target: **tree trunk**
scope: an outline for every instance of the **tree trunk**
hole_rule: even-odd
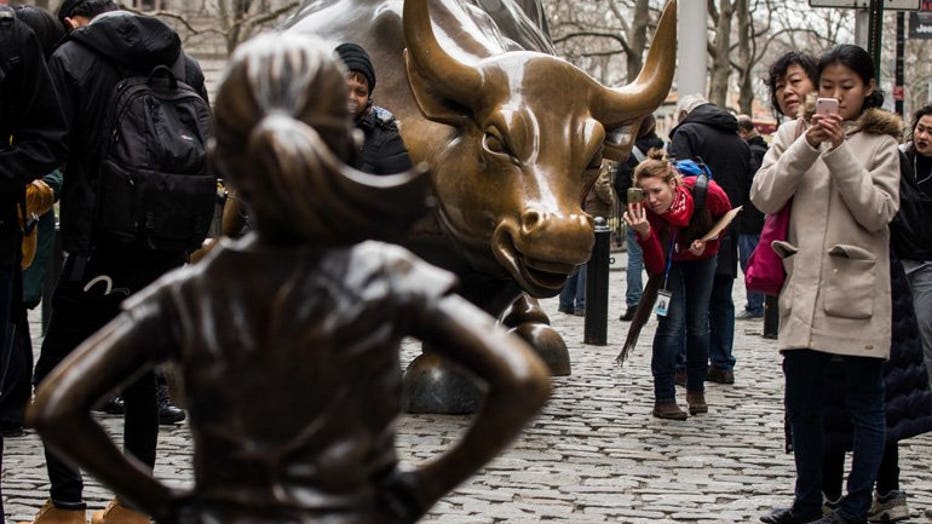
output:
[[[729,53],[731,42],[731,30],[733,7],[731,0],[721,0],[716,21],[716,33],[710,51],[712,55],[711,76],[709,95],[709,101],[721,107],[725,107],[727,98],[729,76],[731,72],[731,66]]]
[[[626,63],[627,67],[626,74],[629,83],[634,81],[643,66],[643,57],[647,42],[647,31],[649,23],[649,0],[636,0],[634,8],[633,18],[629,28],[629,33],[627,39],[630,51],[627,55]]]
[[[754,57],[752,56],[751,45],[754,29],[749,8],[749,0],[736,0],[736,7],[735,12],[738,23],[738,46],[739,102],[740,113],[751,115],[754,96],[752,84],[752,74]]]

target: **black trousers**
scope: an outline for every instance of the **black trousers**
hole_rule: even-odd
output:
[[[82,342],[118,315],[121,302],[131,294],[143,288],[167,271],[183,263],[183,255],[179,253],[163,253],[146,250],[131,250],[115,245],[98,247],[90,257],[69,256],[64,263],[61,276],[52,299],[52,313],[33,379],[38,386],[49,373]],[[146,373],[123,391],[124,407],[124,450],[149,467],[154,467],[158,432],[158,406],[153,373]],[[46,448],[46,458],[51,490],[51,499],[60,507],[77,507],[83,503],[83,483],[80,472],[72,468]]]

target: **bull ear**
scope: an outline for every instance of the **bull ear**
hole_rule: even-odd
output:
[[[418,71],[407,49],[404,50],[404,57],[408,81],[414,98],[422,115],[429,120],[457,127],[461,127],[473,118],[472,110],[444,96],[437,89],[432,89],[428,82]]]
[[[604,144],[604,158],[618,162],[622,162],[627,159],[633,147],[638,134],[642,119],[639,118],[634,121],[613,129],[607,129]]]

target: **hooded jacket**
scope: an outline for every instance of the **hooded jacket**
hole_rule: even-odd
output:
[[[356,122],[356,127],[363,132],[365,140],[353,165],[357,169],[366,173],[381,175],[397,174],[412,168],[412,162],[408,152],[399,132],[396,120],[390,111],[378,106],[372,105]]]
[[[746,179],[751,178],[751,153],[748,144],[737,134],[738,126],[736,116],[710,103],[698,106],[683,119],[671,132],[671,143],[668,150],[671,157],[680,160],[700,157],[711,170],[713,178],[725,192],[734,207],[744,205],[748,200]],[[736,219],[738,227],[730,227],[723,236],[716,271],[716,275],[737,276],[737,236],[742,218],[740,214]]]
[[[95,203],[96,179],[108,111],[116,85],[122,78],[121,69],[147,75],[157,65],[172,66],[182,52],[180,38],[169,26],[155,18],[137,15],[124,11],[113,11],[96,16],[90,24],[72,32],[50,58],[49,68],[58,93],[69,132],[67,138],[71,153],[65,169],[61,200],[61,229],[64,249],[69,252],[88,254],[93,244],[93,219]],[[203,75],[197,62],[185,54],[185,81],[207,101]]]
[[[815,149],[807,142],[805,132],[795,139],[798,121],[790,121],[781,126],[752,185],[751,201],[765,213],[776,213],[793,198],[788,240],[774,243],[774,249],[782,258],[787,277],[779,298],[780,326],[778,348],[787,350],[807,348],[833,354],[881,358],[888,358],[891,341],[891,305],[888,226],[899,206],[900,159],[897,139],[902,128],[898,117],[878,109],[869,109],[855,122],[845,122],[846,140],[834,150],[828,142]]]
[[[65,126],[39,42],[28,26],[16,18],[12,9],[0,5],[0,265],[13,268],[19,255],[20,221],[17,205],[23,200],[26,185],[31,181],[52,171],[65,156]]]
[[[753,177],[762,165],[764,157],[769,147],[764,139],[759,136],[755,136],[747,140],[751,153],[751,166],[748,175],[745,179],[745,188],[742,193],[749,195]],[[748,199],[741,214],[739,222],[739,234],[759,235],[762,230],[765,217]]]

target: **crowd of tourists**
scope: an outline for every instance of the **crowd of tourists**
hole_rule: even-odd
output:
[[[653,314],[659,319],[651,347],[655,417],[683,422],[715,410],[705,398],[706,381],[729,385],[742,380],[734,344],[736,321],[762,321],[766,291],[747,280],[747,302],[737,312],[732,298],[735,279],[750,273],[763,255],[779,256],[778,347],[785,377],[786,443],[795,456],[796,474],[792,505],[760,517],[764,523],[846,523],[899,521],[909,516],[899,478],[898,441],[932,430],[932,173],[932,106],[917,109],[906,124],[884,108],[873,61],[863,48],[840,44],[817,57],[791,51],[773,63],[767,79],[773,110],[783,122],[768,142],[748,115],[736,115],[696,94],[679,97],[669,143],[658,136],[654,116],[645,117],[627,162],[603,165],[584,205],[590,215],[623,220],[627,258],[624,321],[642,325]],[[208,169],[207,149],[214,125],[199,63],[184,53],[178,34],[160,20],[123,11],[111,0],[64,0],[55,17],[41,8],[0,6],[0,185],[0,439],[20,437],[34,389],[48,380],[74,398],[106,397],[99,409],[124,416],[124,451],[150,472],[156,462],[159,425],[177,423],[186,416],[170,399],[171,369],[152,371],[148,360],[167,360],[174,347],[136,355],[109,345],[90,391],[69,383],[59,364],[123,312],[125,300],[172,270],[200,258],[216,244],[201,245],[212,220],[230,237],[252,230],[265,235],[327,236],[274,222],[274,206],[246,211],[239,194],[226,195]],[[377,76],[367,51],[347,42],[333,50],[345,66],[346,110],[362,139],[356,144],[344,128],[324,136],[343,140],[326,146],[364,173],[387,175],[413,169],[393,115],[372,101]],[[50,494],[34,523],[83,523],[87,519],[81,471],[58,455],[53,438],[45,452]],[[49,286],[50,316],[35,367],[25,310],[38,304],[44,286]],[[229,113],[244,112],[241,121],[218,122],[219,143],[232,157],[254,143],[236,139],[237,125],[267,117],[231,103]],[[572,273],[558,301],[560,313],[585,315],[586,267]],[[115,498],[92,523],[149,523],[150,515]],[[44,278],[55,232],[54,202],[60,202],[60,240],[66,254],[57,282]],[[162,81],[179,95],[152,103],[153,82]],[[123,328],[140,340],[161,340],[140,322]],[[251,188],[242,165],[217,168]],[[465,306],[443,302],[431,314],[444,315]],[[90,429],[86,449],[106,450]],[[852,453],[846,488],[842,490],[846,450]],[[164,196],[153,187],[181,187],[177,195]],[[279,166],[254,166],[242,163],[275,177]],[[149,111],[134,112],[140,98],[148,97]],[[141,319],[156,313],[134,301]],[[153,118],[150,112],[164,111],[184,118]],[[498,359],[494,349],[477,343],[475,349]],[[677,387],[685,389],[686,410],[677,401]]]

